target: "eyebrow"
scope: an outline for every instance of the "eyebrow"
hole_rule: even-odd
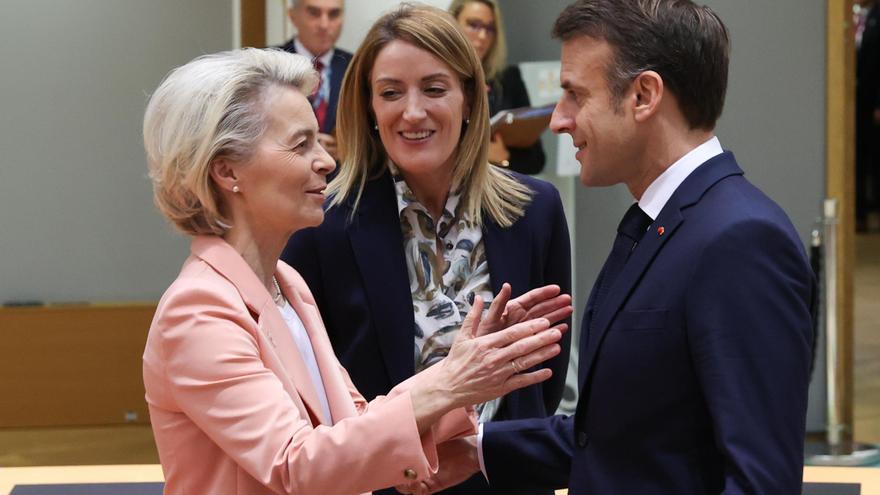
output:
[[[285,143],[291,143],[301,137],[311,138],[316,134],[315,130],[308,128],[300,128],[288,133]]]
[[[424,77],[420,80],[423,82],[428,82],[436,80],[448,80],[453,78],[449,75],[444,73],[435,73]],[[402,82],[401,80],[391,77],[380,77],[375,80],[376,83],[384,82],[397,83]]]
[[[326,11],[320,7],[314,6],[307,6],[306,9],[310,14],[315,15],[321,15]],[[332,16],[337,16],[342,13],[342,8],[331,8],[326,10],[327,15]]]
[[[569,79],[565,79],[560,82],[560,86],[563,90],[570,91],[588,91],[585,87],[577,85]]]
[[[486,26],[490,26],[494,27],[496,22],[492,21],[488,22],[489,23],[484,23],[481,18],[474,16],[470,16],[472,17],[465,17],[464,21],[469,22],[478,22],[482,25]]]

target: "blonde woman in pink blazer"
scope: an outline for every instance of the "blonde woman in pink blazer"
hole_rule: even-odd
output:
[[[166,494],[356,494],[424,479],[437,470],[437,444],[473,433],[474,423],[468,407],[549,378],[549,370],[521,372],[557,354],[564,325],[549,326],[571,314],[570,298],[553,286],[538,289],[509,302],[510,289],[506,286],[483,317],[481,300],[476,301],[448,358],[367,404],[334,356],[312,294],[299,274],[277,258],[291,233],[322,222],[326,177],[335,167],[334,161],[317,142],[318,126],[308,99],[319,79],[307,58],[278,51],[245,49],[200,57],[168,74],[149,101],[144,122],[144,138],[157,207],[176,227],[193,237],[191,254],[159,303],[145,349],[143,370],[151,421],[166,481]]]

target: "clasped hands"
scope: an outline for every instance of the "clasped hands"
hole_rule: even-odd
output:
[[[570,295],[561,294],[559,286],[551,285],[532,290],[512,300],[510,285],[505,283],[483,317],[483,301],[478,295],[459,331],[447,357],[423,373],[436,383],[443,384],[445,394],[436,394],[445,397],[453,396],[454,407],[470,406],[491,400],[518,389],[547,380],[552,376],[552,371],[546,368],[529,370],[533,367],[557,355],[561,349],[557,342],[568,328],[567,323],[560,323],[573,313]],[[443,442],[437,446],[440,463],[438,472],[428,479],[396,487],[399,492],[422,495],[435,492],[457,484],[479,471],[475,436]],[[413,397],[415,409],[420,409],[418,402],[425,398]],[[424,418],[431,422],[437,418]]]

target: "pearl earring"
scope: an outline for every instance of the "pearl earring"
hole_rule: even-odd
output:
[[[378,131],[379,127],[378,128],[378,124],[374,124],[373,129],[374,127],[374,130]]]
[[[240,191],[240,189],[238,185],[234,185],[232,189],[233,193],[239,193]]]

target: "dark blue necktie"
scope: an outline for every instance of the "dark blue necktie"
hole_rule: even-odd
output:
[[[586,359],[593,326],[597,313],[601,312],[601,307],[603,300],[618,277],[630,254],[644,235],[652,220],[646,213],[639,208],[638,203],[634,203],[626,212],[618,227],[618,232],[613,244],[612,249],[599,276],[592,303],[592,314],[588,326],[583,328],[580,347],[581,359]],[[576,440],[579,446],[583,447],[586,443],[586,434],[583,423],[586,411],[586,402],[582,397],[578,402],[575,417]],[[580,394],[588,393],[584,390],[586,379],[584,362],[582,360],[579,371]]]
[[[602,272],[594,301],[593,310],[594,315],[601,307],[602,301],[614,283],[630,254],[645,233],[652,220],[646,213],[639,208],[638,203],[633,203],[625,214],[618,227],[618,232]]]

